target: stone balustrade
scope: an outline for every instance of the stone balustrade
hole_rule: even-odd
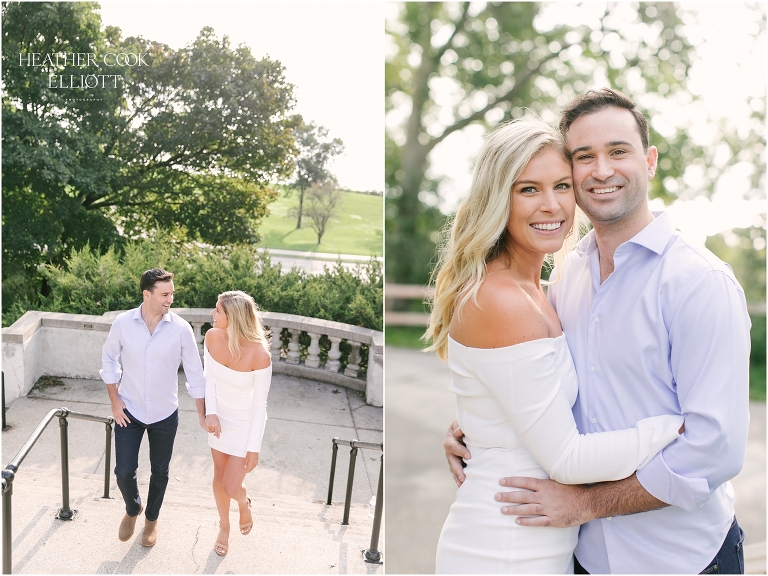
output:
[[[384,338],[382,332],[331,321],[283,313],[261,312],[261,319],[268,332],[274,372],[325,382],[364,392],[367,404],[383,406],[383,358]],[[7,403],[27,394],[39,377],[45,374],[63,377],[98,379],[101,365],[101,349],[118,311],[108,312],[101,316],[29,311],[9,327],[3,329],[3,365]],[[211,322],[210,309],[196,309],[174,308],[173,311],[192,325],[199,350],[202,356],[204,327]]]

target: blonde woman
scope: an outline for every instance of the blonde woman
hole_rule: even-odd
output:
[[[498,479],[506,476],[551,477],[562,483],[586,483],[626,478],[677,437],[683,416],[666,415],[643,419],[633,429],[579,436],[571,410],[577,394],[577,377],[560,321],[541,288],[540,271],[547,255],[564,252],[578,237],[574,232],[575,206],[571,167],[559,133],[537,118],[524,118],[499,127],[488,137],[476,163],[470,193],[458,209],[441,256],[428,334],[433,342],[431,349],[449,364],[453,378],[449,389],[457,395],[457,417],[472,457],[467,463],[465,478],[443,528],[437,550],[437,573],[571,573],[578,529],[517,526],[514,516],[502,515],[494,496],[499,489]]]
[[[204,364],[206,417],[205,422],[209,432],[209,443],[214,463],[213,492],[220,518],[220,531],[213,549],[221,556],[227,553],[230,528],[229,517],[230,500],[234,498],[239,508],[239,527],[242,535],[250,534],[253,524],[250,500],[243,482],[245,476],[257,466],[266,420],[266,406],[271,378],[271,359],[263,328],[258,316],[258,309],[252,297],[241,291],[228,291],[219,295],[216,307],[212,310],[213,326],[205,334]]]

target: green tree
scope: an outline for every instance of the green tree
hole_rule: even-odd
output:
[[[332,159],[343,152],[343,143],[339,138],[328,139],[329,129],[310,122],[300,127],[295,131],[297,144],[299,151],[291,184],[299,189],[299,206],[297,214],[297,229],[301,229],[302,216],[305,212],[304,207],[304,198],[306,190],[316,184],[321,184],[334,176],[329,171],[329,164]]]
[[[190,239],[216,244],[258,241],[257,226],[274,194],[267,185],[271,180],[291,174],[296,151],[292,129],[300,125],[300,117],[289,114],[294,104],[293,86],[285,81],[282,64],[268,58],[256,59],[246,46],[232,47],[227,37],[218,39],[211,28],[204,28],[196,40],[180,51],[142,38],[122,38],[119,28],[102,29],[95,2],[3,3],[3,159],[3,274],[33,270],[42,262],[59,262],[69,249],[92,245],[105,249],[126,237],[137,237],[152,229],[174,230]],[[98,64],[106,53],[144,54],[145,66],[83,67],[70,60],[49,62],[39,67],[22,66],[24,55],[94,53]],[[49,85],[49,76],[110,73],[123,79],[100,90],[60,89]]]
[[[154,219],[161,228],[173,223],[185,227],[190,237],[215,244],[231,243],[235,241],[257,242],[256,225],[265,212],[261,206],[274,197],[266,191],[268,181],[290,173],[295,153],[293,129],[299,125],[300,118],[287,114],[294,104],[293,87],[285,81],[282,65],[265,57],[258,61],[246,46],[232,48],[227,37],[218,39],[211,28],[206,27],[192,44],[178,51],[131,37],[120,44],[124,51],[150,52],[155,56],[151,67],[133,67],[128,72],[125,109],[122,116],[129,127],[114,139],[114,153],[138,168],[119,172],[113,190],[92,200],[92,205],[101,209],[114,207],[119,220],[134,235],[141,233],[145,218]],[[145,214],[137,219],[137,208]]]
[[[541,4],[525,2],[490,2],[481,6],[473,3],[400,3],[398,19],[388,21],[388,49],[385,75],[387,108],[390,118],[403,118],[402,122],[388,130],[386,175],[387,187],[386,228],[387,253],[395,256],[387,260],[387,275],[394,281],[422,283],[428,280],[430,259],[435,249],[436,231],[444,218],[434,207],[439,181],[428,176],[430,154],[444,139],[470,125],[479,124],[489,128],[503,121],[523,115],[527,108],[556,125],[561,107],[588,88],[603,81],[633,96],[648,93],[693,99],[684,86],[693,47],[677,32],[682,24],[677,7],[671,3],[619,5],[608,4],[598,27],[559,25],[546,30],[540,20]],[[652,141],[664,140],[671,163],[661,165],[651,192],[653,196],[672,197],[662,182],[681,179],[685,165],[704,154],[679,129],[661,139],[652,127]],[[623,32],[629,24],[642,33],[629,37]],[[434,99],[437,93],[451,94],[451,98]]]
[[[706,247],[732,267],[734,274],[744,290],[745,296],[748,302],[757,304],[765,302],[766,292],[766,235],[764,215],[756,215],[755,220],[758,225],[748,228],[736,228],[724,233],[720,233],[707,238]]]
[[[317,236],[319,246],[327,228],[331,221],[336,215],[340,204],[342,200],[341,192],[338,188],[338,184],[335,179],[331,178],[321,183],[315,183],[307,190],[307,204],[304,208],[304,214],[309,220],[310,226],[315,232]]]

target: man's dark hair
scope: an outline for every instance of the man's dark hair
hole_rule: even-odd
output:
[[[140,284],[141,291],[148,290],[153,293],[156,282],[163,282],[172,281],[174,274],[159,268],[154,268],[149,270],[148,270],[142,274]]]
[[[646,118],[629,97],[617,90],[604,88],[599,90],[590,90],[576,99],[563,110],[559,126],[561,134],[565,137],[572,123],[579,117],[611,107],[616,107],[625,109],[632,113],[639,130],[644,152],[647,152],[649,145],[649,127]]]

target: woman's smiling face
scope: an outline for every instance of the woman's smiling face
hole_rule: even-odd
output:
[[[213,319],[213,327],[221,329],[226,330],[228,326],[228,320],[221,304],[220,300],[216,302],[216,306],[211,312]]]
[[[561,247],[573,224],[575,209],[575,200],[571,166],[555,146],[547,146],[533,157],[512,187],[511,193],[510,210],[507,228],[515,247],[535,252],[547,254],[557,252]]]

